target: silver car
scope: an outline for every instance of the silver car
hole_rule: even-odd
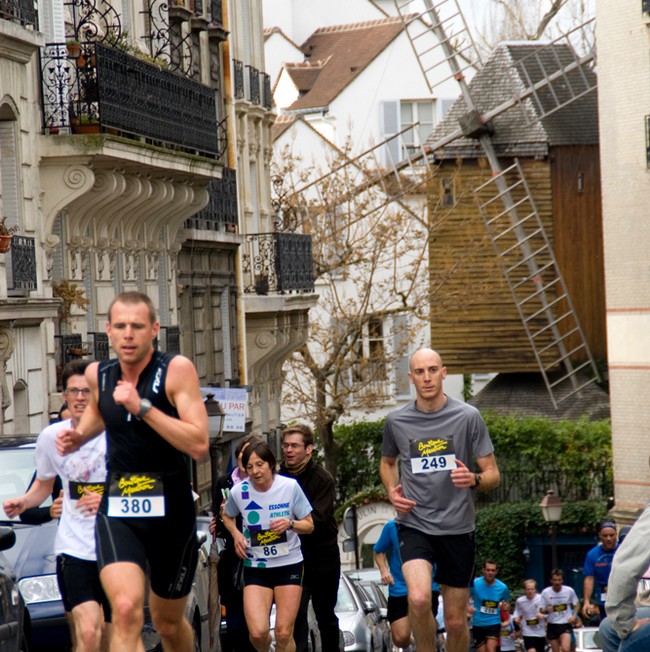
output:
[[[340,579],[336,609],[336,614],[339,620],[339,626],[343,636],[345,652],[384,652],[384,639],[381,624],[382,619],[377,606],[361,587],[355,584],[346,574],[342,574]]]

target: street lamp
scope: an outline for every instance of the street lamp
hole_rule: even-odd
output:
[[[563,503],[559,496],[556,496],[554,490],[548,490],[546,494],[541,501],[539,505],[541,509],[545,521],[550,523],[552,552],[552,571],[558,567],[557,550],[557,524],[561,518]]]
[[[204,402],[208,416],[208,420],[209,436],[211,445],[220,439],[223,435],[225,417],[225,413],[219,402],[214,399],[214,394],[208,393]]]
[[[210,443],[211,473],[211,482],[213,486],[219,476],[218,462],[218,441],[222,438],[223,434],[225,418],[225,412],[219,402],[215,400],[213,393],[208,393],[204,402],[208,417],[208,431]]]

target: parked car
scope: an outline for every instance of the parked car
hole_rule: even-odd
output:
[[[17,581],[18,587],[26,608],[23,629],[30,652],[68,650],[70,646],[70,634],[57,582],[54,550],[57,522],[53,521],[38,525],[23,524],[18,518],[9,518],[2,508],[2,503],[8,498],[20,495],[25,492],[34,473],[34,449],[36,436],[9,437],[0,437],[0,526],[11,526],[16,537],[16,544],[4,554]],[[186,614],[198,640],[196,651],[210,652],[208,626],[208,580],[209,572],[205,541],[207,537],[199,526],[199,559],[191,593],[187,601]],[[143,631],[143,640],[147,651],[160,650],[160,638],[151,625],[147,614]],[[48,498],[44,505],[52,504]]]
[[[22,652],[26,650],[26,645],[23,632],[23,626],[25,606],[12,576],[12,570],[5,556],[0,552],[0,652]],[[11,527],[0,527],[0,551],[8,550],[15,544],[15,533]]]
[[[361,587],[377,606],[380,618],[378,627],[382,634],[382,652],[393,652],[398,649],[393,645],[391,632],[387,617],[388,602],[386,596],[380,587],[375,581],[368,579],[362,579],[355,582]]]
[[[384,646],[384,639],[381,624],[382,619],[377,606],[364,589],[343,573],[340,578],[336,610],[340,629],[343,635],[345,652],[383,652]]]
[[[310,600],[308,608],[308,631],[307,652],[323,652],[321,642],[320,635],[314,611]],[[271,645],[270,652],[275,652],[275,630],[274,632],[276,613],[276,606],[274,602],[272,606],[270,617],[270,624],[272,641]]]
[[[573,630],[576,638],[576,645],[575,652],[602,652],[600,645],[595,641],[595,636],[598,631],[598,627],[584,627]]]
[[[354,580],[363,581],[374,581],[382,591],[387,599],[388,597],[388,585],[384,585],[381,581],[381,574],[378,568],[371,567],[373,568],[364,568],[345,571],[346,575]]]

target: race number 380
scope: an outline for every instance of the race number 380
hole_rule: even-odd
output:
[[[456,468],[455,454],[442,454],[423,457],[411,458],[411,467],[414,474],[430,473],[440,471],[450,470]]]
[[[108,516],[121,517],[157,517],[165,515],[164,496],[148,496],[144,497],[128,496],[112,496],[109,497],[108,512]]]

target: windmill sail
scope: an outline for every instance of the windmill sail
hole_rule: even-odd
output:
[[[490,180],[475,190],[477,202],[531,347],[554,405],[581,390],[586,385],[598,380],[598,372],[549,241],[518,163],[503,169],[499,157],[510,156],[508,131],[518,119],[542,129],[541,120],[596,89],[595,74],[587,67],[593,60],[593,53],[576,54],[570,33],[551,43],[513,49],[517,54],[504,47],[496,55],[509,58],[510,70],[515,69],[517,74],[514,80],[511,71],[501,82],[510,89],[509,94],[496,83],[483,96],[475,98],[465,78],[467,60],[464,46],[457,53],[455,33],[448,34],[445,27],[460,14],[455,0],[422,0],[426,9],[418,18],[435,35],[461,91],[461,97],[446,119],[449,128],[442,138],[429,143],[430,151],[445,148],[448,157],[458,151],[486,157],[492,172]],[[426,60],[432,51],[419,49],[412,29],[408,32],[425,77],[432,74]],[[407,22],[412,1],[394,0],[398,12]],[[470,33],[466,27],[458,32],[461,38]],[[515,106],[519,109],[519,118],[512,117]],[[561,121],[556,121],[554,128],[561,129]],[[585,360],[575,366],[574,358]],[[448,12],[451,4],[455,5],[456,11]],[[559,376],[551,374],[559,369],[563,370]]]

